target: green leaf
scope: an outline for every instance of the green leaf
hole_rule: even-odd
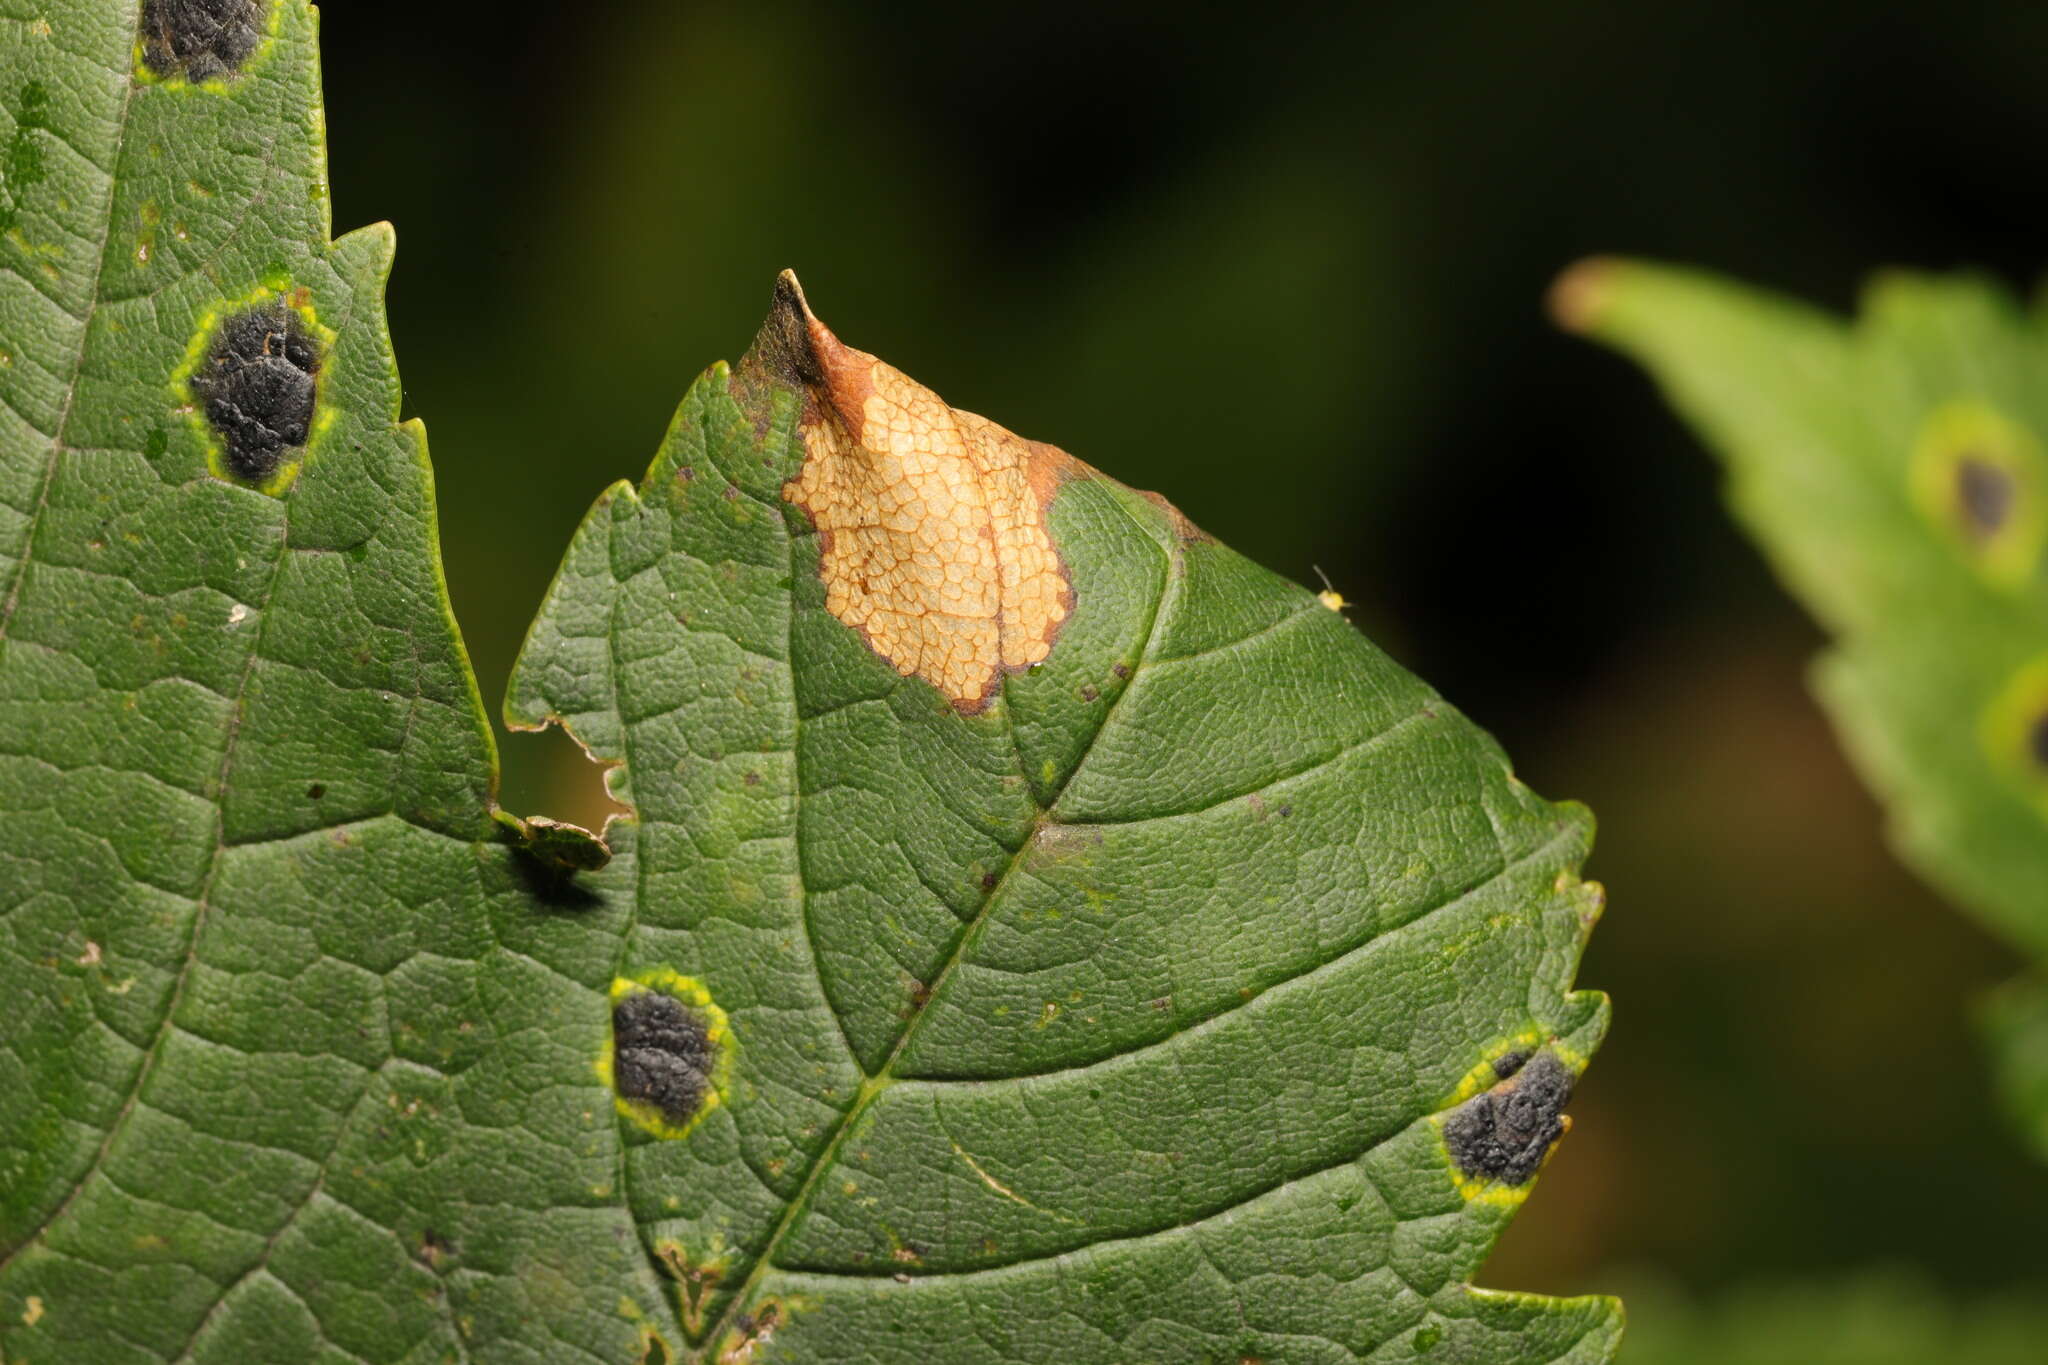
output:
[[[9,1008],[0,1100],[0,1352],[10,1361],[418,1360],[548,1353],[551,1340],[617,1360],[638,1354],[640,1324],[664,1298],[617,1197],[618,1134],[588,1067],[621,925],[614,913],[551,908],[521,838],[491,818],[495,759],[441,582],[424,439],[401,405],[380,297],[394,242],[387,226],[330,241],[312,10],[297,3],[268,8],[239,72],[198,84],[148,67],[136,5],[11,5],[0,19],[0,143],[7,145],[0,261],[0,994]],[[190,386],[220,327],[251,313],[280,341],[295,330],[318,351],[308,444],[243,479]],[[279,372],[273,418],[306,391]]]
[[[2027,954],[2048,959],[2048,467],[2048,334],[1993,284],[1973,278],[1882,277],[1871,287],[1857,325],[1701,274],[1627,261],[1591,261],[1564,277],[1555,296],[1563,321],[1638,358],[1728,466],[1728,499],[1785,581],[1836,638],[1815,671],[1815,685],[1857,767],[1888,806],[1894,841],[1904,860]],[[1994,1037],[2035,1038],[2033,1061],[2015,1055],[2000,1068],[2041,1070],[2037,1025],[2030,1035],[2010,1004],[1995,1010]],[[2036,1079],[2026,1121],[2047,1157],[2048,1096]]]
[[[2014,1127],[2042,1159],[2048,1159],[2048,985],[2037,972],[2007,984],[1987,996],[1978,1009],[1979,1028],[1993,1053],[1998,1089]]]
[[[1599,1358],[1615,1333],[1610,1306],[1472,1294],[1462,1286],[1527,1185],[1460,1175],[1444,1144],[1454,1108],[1541,1048],[1507,1089],[1530,1078],[1570,1076],[1605,1026],[1605,1001],[1567,991],[1600,898],[1574,874],[1589,825],[1582,812],[1534,798],[1487,739],[1313,596],[1228,552],[1150,496],[950,411],[894,369],[841,345],[808,312],[790,277],[754,351],[702,378],[682,405],[659,456],[639,485],[606,492],[576,538],[515,671],[507,716],[516,726],[558,721],[613,765],[611,791],[638,819],[613,828],[632,908],[621,976],[671,973],[703,985],[731,1021],[735,1090],[679,1141],[660,1115],[627,1130],[624,1185],[643,1234],[686,1283],[722,1351],[765,1319],[788,1358],[832,1360],[860,1341],[885,1360],[1348,1359],[1442,1344],[1449,1359]],[[972,551],[981,513],[1024,546],[1041,526],[1054,557],[1025,563],[1009,589],[946,612],[913,573],[931,545],[956,583],[985,565]],[[1065,614],[1031,589],[1031,563],[1071,585]],[[1053,646],[1021,668],[1025,635]]]
[[[1158,501],[963,413],[829,336],[786,280],[755,350],[694,386],[645,481],[608,491],[574,541],[512,681],[513,720],[568,725],[634,811],[609,839],[494,808],[495,759],[441,581],[423,431],[405,422],[380,299],[393,245],[388,227],[329,241],[312,9],[75,1],[1,22],[0,241],[0,981],[12,1008],[0,1101],[0,1349],[9,1361],[484,1360],[1605,1360],[1619,1337],[1617,1305],[1472,1290],[1467,1283],[1564,1126],[1559,1109],[1607,1024],[1606,1002],[1569,984],[1602,897],[1577,875],[1591,820],[1531,795],[1489,739],[1311,595],[1230,554]]]

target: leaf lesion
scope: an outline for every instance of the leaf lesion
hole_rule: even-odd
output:
[[[980,416],[951,408],[933,392],[870,354],[845,346],[809,310],[793,277],[786,272],[776,291],[776,313],[763,330],[770,350],[797,352],[792,371],[805,387],[802,465],[783,489],[784,501],[803,512],[818,539],[826,608],[902,675],[923,678],[966,715],[986,710],[1007,674],[1044,661],[1073,606],[1073,586],[1047,526],[1047,508],[1059,483],[1077,463],[1055,448],[1024,440]]]
[[[919,981],[912,1008],[902,1022],[882,1065],[871,1073],[862,1064],[841,1012],[831,1006],[810,911],[810,889],[799,875],[806,943],[820,990],[839,1028],[847,1059],[862,1078],[860,1088],[804,1174],[781,1219],[755,1257],[745,1280],[732,1296],[708,1336],[716,1342],[727,1325],[740,1321],[766,1273],[776,1267],[776,1254],[808,1210],[812,1197],[837,1161],[843,1145],[876,1098],[895,1083],[895,1066],[987,922],[1009,879],[1021,865],[1042,831],[1052,823],[1052,808],[1114,716],[1117,703],[1130,692],[1127,686],[1111,703],[1057,787],[1043,798],[1033,797],[1035,813],[1023,836],[988,882],[973,916],[964,920],[927,981]],[[1128,670],[1131,682],[1144,669],[1157,636],[1163,603],[1176,582],[1179,557],[1161,547],[1171,566],[1152,602],[1143,645]],[[1016,734],[1014,709],[1005,694],[1013,679],[999,670],[994,684],[999,690],[998,712],[1018,766],[1017,779],[1024,780],[1022,749]],[[798,560],[799,536],[789,536],[791,579],[805,570]],[[793,672],[801,667],[792,638],[788,663]],[[788,618],[793,629],[797,607],[792,599]],[[801,743],[802,716],[798,718],[797,742]],[[908,1273],[900,1264],[891,1273]]]

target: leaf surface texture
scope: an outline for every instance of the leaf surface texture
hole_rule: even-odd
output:
[[[1,8],[0,589],[0,965],[13,1015],[0,1056],[0,1341],[10,1361],[1599,1360],[1614,1349],[1616,1306],[1472,1290],[1467,1284],[1562,1125],[1557,1110],[1606,1026],[1605,1002],[1570,985],[1601,896],[1577,876],[1590,818],[1532,796],[1484,734],[1309,594],[1230,553],[1159,501],[965,413],[829,336],[786,281],[756,348],[693,386],[644,481],[605,492],[571,546],[511,682],[515,723],[560,722],[614,769],[610,864],[586,835],[495,809],[496,762],[441,579],[423,430],[405,421],[381,303],[394,240],[385,226],[330,241],[313,10],[299,4],[70,4]],[[181,30],[201,10],[230,29]]]

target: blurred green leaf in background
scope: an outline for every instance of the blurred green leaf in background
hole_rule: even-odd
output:
[[[1565,274],[1553,295],[1561,321],[1638,359],[1729,466],[1728,500],[1785,581],[1836,638],[1814,667],[1814,683],[1860,771],[1885,802],[1900,856],[2041,967],[2000,990],[1982,1011],[2020,1132],[2048,1159],[2048,912],[2048,454],[2048,337],[2004,292],[1977,279],[1890,275],[1876,281],[1853,328],[1818,311],[1700,273],[1624,260],[1590,260]]]
[[[1630,1319],[1623,1359],[1629,1365],[1950,1365],[2037,1365],[2048,1337],[2048,1307],[2037,1294],[2012,1293],[1950,1297],[1931,1285],[1923,1275],[1901,1268],[1878,1268],[1824,1281],[1742,1285],[1704,1302],[1688,1295],[1667,1277],[1627,1273],[1616,1278],[1629,1303]]]

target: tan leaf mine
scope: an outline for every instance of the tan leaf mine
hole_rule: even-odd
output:
[[[783,486],[783,497],[808,513],[819,534],[827,608],[901,674],[925,679],[963,713],[984,709],[1006,673],[1044,660],[1073,604],[1071,585],[1046,527],[1046,511],[1062,477],[1086,467],[1054,447],[1023,439],[983,417],[948,407],[939,396],[872,355],[844,345],[810,313],[792,273],[778,280],[776,313],[762,339],[778,368],[805,385],[810,396],[800,425],[806,453],[800,475]]]

